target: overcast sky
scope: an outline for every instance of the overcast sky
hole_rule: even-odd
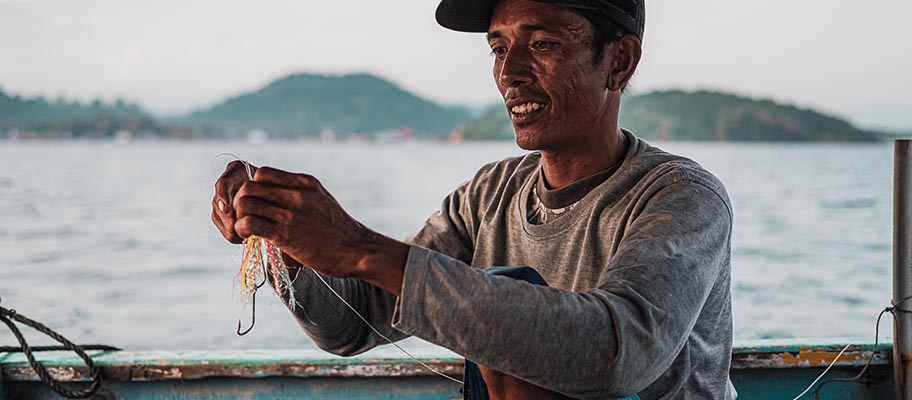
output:
[[[211,105],[229,96],[258,88],[291,72],[369,72],[383,76],[424,97],[446,104],[481,105],[500,101],[490,73],[489,51],[482,35],[450,32],[436,25],[433,15],[437,0],[337,0],[320,2],[305,0],[0,0],[0,88],[9,93],[80,99],[124,97],[159,115],[172,115]],[[849,118],[862,126],[912,128],[912,0],[872,0],[861,2],[831,0],[649,0],[644,55],[632,89],[637,92],[669,88],[705,88],[722,90],[812,107]]]

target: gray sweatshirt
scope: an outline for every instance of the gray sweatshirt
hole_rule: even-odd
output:
[[[446,198],[440,211],[431,216],[412,240],[400,298],[356,279],[330,279],[329,283],[380,330],[394,340],[413,335],[442,346],[480,364],[575,398],[608,399],[638,394],[643,399],[731,399],[729,371],[731,353],[730,248],[732,217],[729,200],[722,183],[692,160],[669,154],[627,133],[630,145],[624,161],[614,174],[591,191],[561,218],[539,225],[528,223],[527,204],[542,165],[539,153],[488,164]],[[341,355],[355,355],[384,342],[325,288],[307,268],[295,283],[297,300],[317,326],[309,324],[300,309],[295,312],[301,325],[322,349]],[[481,272],[484,267],[527,265],[539,271],[551,287],[545,287]]]

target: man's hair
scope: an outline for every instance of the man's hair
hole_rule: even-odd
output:
[[[605,46],[615,42],[630,32],[628,32],[612,21],[603,13],[597,10],[580,10],[582,14],[593,26],[592,33],[592,45],[594,53],[593,63],[597,64],[603,55]]]
[[[606,45],[616,42],[629,32],[612,21],[606,15],[596,10],[580,10],[582,14],[592,25],[592,32],[593,64],[596,65],[601,61]],[[626,93],[629,85],[626,85],[622,88],[621,93]]]

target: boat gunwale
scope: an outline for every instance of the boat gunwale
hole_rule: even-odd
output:
[[[190,380],[209,378],[240,378],[259,379],[273,377],[327,378],[357,378],[418,377],[435,375],[415,360],[402,358],[343,358],[312,350],[219,350],[215,351],[89,351],[107,381],[157,381]],[[785,339],[736,341],[732,353],[731,370],[807,368],[824,368],[832,362],[847,343],[853,343],[833,366],[838,367],[862,367],[874,351],[873,338],[828,339]],[[54,378],[66,382],[83,382],[89,380],[88,370],[79,358],[67,352],[46,352],[38,356]],[[23,355],[15,353],[0,353],[0,371],[7,382],[39,380]],[[460,357],[424,357],[419,360],[450,376],[461,377],[464,363]],[[872,365],[892,365],[892,341],[888,338],[878,344]]]

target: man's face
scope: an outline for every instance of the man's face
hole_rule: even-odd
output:
[[[593,62],[594,53],[591,44],[593,35],[591,23],[574,9],[524,0],[501,0],[494,7],[488,31],[488,41],[495,59],[493,73],[498,89],[504,98],[515,130],[517,145],[526,150],[553,150],[575,145],[585,145],[586,137],[594,134],[593,127],[603,126],[600,122],[607,112],[609,95],[606,85],[607,73],[604,58],[597,64]]]

